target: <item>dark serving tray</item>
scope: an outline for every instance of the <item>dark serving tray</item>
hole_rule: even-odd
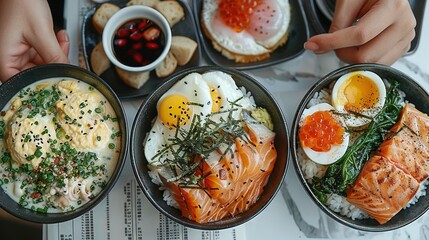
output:
[[[309,35],[308,24],[305,16],[303,7],[300,0],[289,0],[291,9],[291,19],[289,29],[289,36],[286,44],[274,51],[269,58],[261,61],[249,63],[237,63],[224,57],[221,53],[214,49],[210,40],[206,37],[201,28],[200,17],[202,6],[202,0],[193,0],[193,4],[194,16],[196,20],[197,30],[206,54],[213,63],[220,66],[229,67],[242,70],[249,69],[253,69],[265,67],[280,63],[295,58],[305,51],[304,50],[303,46]]]
[[[156,76],[155,71],[150,72],[150,79],[139,89],[132,88],[125,84],[119,77],[116,72],[114,65],[112,64],[110,68],[99,76],[108,83],[120,98],[129,98],[145,96],[151,93],[162,83],[163,83],[165,78],[160,78]],[[185,0],[178,0],[184,9],[185,13],[185,19],[175,24],[172,29],[172,35],[181,35],[189,37],[198,43],[198,47],[189,63],[184,66],[177,66],[176,72],[189,67],[200,65],[201,59],[201,49],[194,20],[193,15],[188,5]],[[99,5],[89,10],[83,19],[82,32],[82,40],[83,56],[88,70],[92,71],[92,67],[90,61],[90,56],[91,52],[97,43],[101,41],[101,35],[94,29],[92,22],[92,17]],[[121,7],[124,7],[128,0],[109,1]]]
[[[311,35],[319,34],[328,32],[331,22],[321,10],[316,3],[317,0],[303,0],[303,5],[309,22],[311,27]],[[425,8],[426,0],[409,0],[409,2],[417,22],[416,28],[415,29],[416,33],[415,37],[411,43],[411,47],[407,54],[411,54],[415,52],[418,46],[420,38]],[[329,0],[328,3],[333,2],[332,0]],[[327,5],[332,8],[331,4]]]

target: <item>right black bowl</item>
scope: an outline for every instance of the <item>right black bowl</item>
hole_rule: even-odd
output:
[[[300,164],[300,156],[304,156],[299,153],[300,143],[298,136],[299,128],[299,122],[302,114],[315,94],[326,88],[329,88],[330,84],[337,80],[343,75],[355,71],[371,71],[377,74],[383,79],[398,81],[400,85],[400,90],[406,94],[405,100],[415,105],[417,109],[427,114],[429,113],[429,96],[426,90],[424,89],[410,77],[395,69],[387,66],[374,64],[360,64],[343,67],[326,75],[311,88],[304,97],[298,107],[291,130],[291,153],[295,169],[299,180],[309,196],[317,206],[321,208],[324,212],[335,220],[345,225],[359,230],[377,232],[387,231],[399,228],[411,223],[417,219],[427,211],[429,207],[429,195],[421,196],[416,204],[408,208],[402,210],[389,221],[381,225],[375,220],[371,218],[353,220],[332,210],[326,205],[320,201],[305,178],[305,174]]]

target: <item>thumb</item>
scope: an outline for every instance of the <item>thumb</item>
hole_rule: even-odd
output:
[[[69,53],[70,44],[68,35],[66,31],[65,30],[61,30],[57,33],[57,37],[58,43],[59,43],[62,50],[67,57]]]

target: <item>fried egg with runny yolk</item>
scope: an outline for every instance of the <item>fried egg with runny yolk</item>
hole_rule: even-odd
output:
[[[267,54],[271,52],[280,45],[284,43],[290,20],[290,8],[288,0],[239,0],[235,1],[227,0],[204,0],[202,10],[202,22],[205,30],[213,41],[222,48],[228,51],[236,54],[257,56],[258,55]]]
[[[213,71],[202,74],[202,76],[208,85],[210,89],[210,93],[212,98],[212,113],[223,112],[226,113],[214,114],[212,119],[217,120],[221,118],[226,119],[228,114],[229,113],[224,112],[235,106],[241,106],[238,110],[233,112],[233,116],[236,120],[241,113],[242,108],[247,109],[251,108],[254,104],[250,103],[249,98],[243,98],[243,92],[236,86],[235,82],[232,77],[228,74],[223,72],[217,71]]]
[[[157,116],[151,130],[148,134],[144,146],[144,150],[147,161],[153,165],[163,164],[161,163],[171,156],[165,155],[158,159],[153,158],[165,147],[171,143],[171,139],[175,137],[177,127],[189,132],[194,117],[199,116],[202,124],[208,116],[213,121],[220,121],[221,118],[226,119],[229,114],[224,112],[232,108],[237,108],[231,117],[238,119],[243,108],[246,109],[253,106],[249,98],[245,98],[243,92],[236,86],[234,81],[230,75],[219,71],[211,71],[203,74],[196,73],[192,73],[186,76],[173,85],[168,91],[163,94],[157,103]]]

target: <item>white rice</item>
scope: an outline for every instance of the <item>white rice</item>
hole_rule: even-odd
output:
[[[346,200],[346,198],[337,194],[331,194],[327,196],[327,206],[333,211],[341,215],[346,216],[354,220],[357,219],[371,218],[368,214]],[[329,166],[315,163],[315,162],[308,158],[300,146],[297,148],[297,155],[299,164],[304,178],[308,183],[312,183],[312,178],[315,177],[322,178],[325,174],[326,170]],[[334,83],[333,83],[327,88],[323,89],[319,92],[316,92],[311,100],[307,103],[307,108],[322,103],[326,103],[331,104],[331,96]],[[419,189],[415,195],[407,204],[404,208],[405,209],[416,203],[420,197],[426,195],[426,187],[429,183],[428,179],[420,185]],[[401,100],[400,103],[403,107],[407,103],[405,100],[405,92],[400,91]],[[359,134],[350,134],[350,143],[351,145]],[[386,89],[390,84],[389,82],[385,81]]]

